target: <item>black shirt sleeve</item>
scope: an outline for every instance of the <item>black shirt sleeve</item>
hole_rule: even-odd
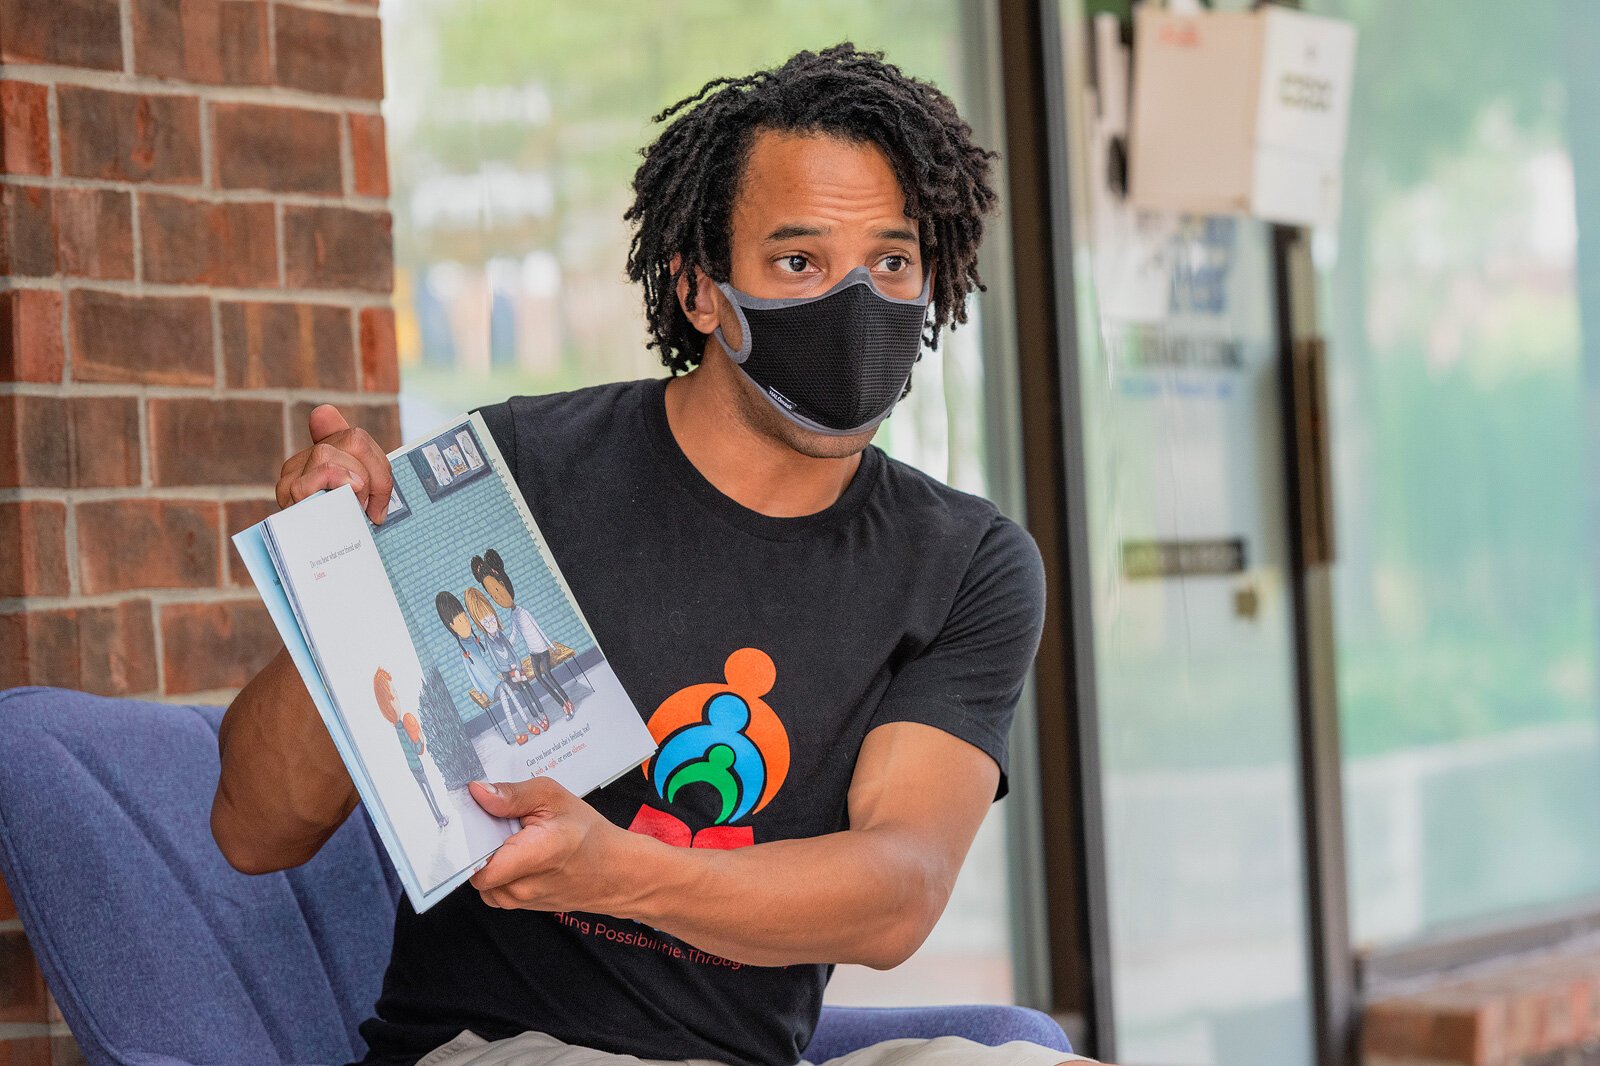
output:
[[[980,543],[958,589],[950,613],[935,640],[896,673],[868,728],[901,721],[931,725],[970,743],[989,754],[1001,768],[997,800],[1008,791],[1008,736],[1014,710],[1039,644],[1043,621],[1045,589],[1042,561],[1032,537],[1010,520],[997,515]]]
[[[484,406],[473,410],[483,418],[493,440],[504,459],[513,481],[517,480],[517,464],[515,427],[511,400]]]

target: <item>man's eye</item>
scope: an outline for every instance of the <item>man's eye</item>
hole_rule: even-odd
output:
[[[906,257],[895,255],[887,257],[883,260],[883,264],[886,269],[891,272],[899,272],[909,266]]]
[[[810,262],[804,256],[796,255],[783,258],[782,262],[790,272],[797,273],[803,273]]]

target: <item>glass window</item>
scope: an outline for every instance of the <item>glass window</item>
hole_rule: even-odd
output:
[[[1072,142],[1079,327],[1078,348],[1098,716],[1100,779],[1115,1055],[1119,1061],[1193,1066],[1309,1066],[1314,1056],[1288,542],[1270,228],[1248,219],[1137,212],[1111,184],[1114,126],[1085,95],[1094,85],[1069,83],[1068,135]],[[1127,3],[1064,1],[1061,6],[1068,74],[1117,69],[1108,52],[1086,62],[1087,10],[1126,20]]]
[[[392,164],[403,431],[410,437],[466,407],[518,394],[535,394],[666,373],[646,344],[640,295],[623,274],[630,233],[623,219],[640,150],[658,131],[649,117],[713,79],[770,66],[803,48],[821,48],[844,39],[886,51],[890,60],[947,90],[966,114],[971,12],[957,0],[839,0],[738,4],[707,0],[669,5],[597,0],[577,5],[530,4],[522,0],[384,0],[388,97],[385,106]],[[889,974],[842,966],[829,997],[857,1003],[1009,1001],[1012,994],[1002,808],[995,808],[983,827],[944,919],[913,962]],[[985,492],[983,365],[976,304],[971,325],[946,335],[938,352],[926,353],[914,377],[915,388],[877,437],[886,450],[967,491]]]
[[[1361,30],[1342,218],[1315,246],[1326,287],[1322,313],[1329,335],[1338,548],[1335,601],[1353,925],[1360,946],[1391,943],[1456,925],[1562,903],[1600,890],[1600,732],[1596,711],[1595,459],[1597,295],[1600,291],[1596,190],[1600,188],[1592,105],[1600,102],[1592,60],[1565,43],[1596,40],[1596,6],[1545,0],[1509,5],[1493,0],[1313,0],[1310,9],[1355,19]]]

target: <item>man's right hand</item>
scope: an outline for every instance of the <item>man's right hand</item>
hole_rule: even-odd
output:
[[[308,417],[312,446],[293,455],[285,462],[276,485],[276,499],[280,508],[285,508],[319,491],[349,484],[373,524],[382,524],[393,486],[391,465],[384,451],[365,430],[352,428],[334,405],[324,404],[313,409]]]

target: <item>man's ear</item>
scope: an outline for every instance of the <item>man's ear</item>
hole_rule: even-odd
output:
[[[720,313],[724,300],[722,293],[705,272],[696,266],[680,273],[681,256],[675,255],[670,264],[676,280],[676,293],[680,307],[689,321],[699,332],[710,335],[720,323],[730,343],[737,345],[738,324],[731,320],[724,322]],[[691,280],[695,287],[695,306],[691,309],[688,304]]]

